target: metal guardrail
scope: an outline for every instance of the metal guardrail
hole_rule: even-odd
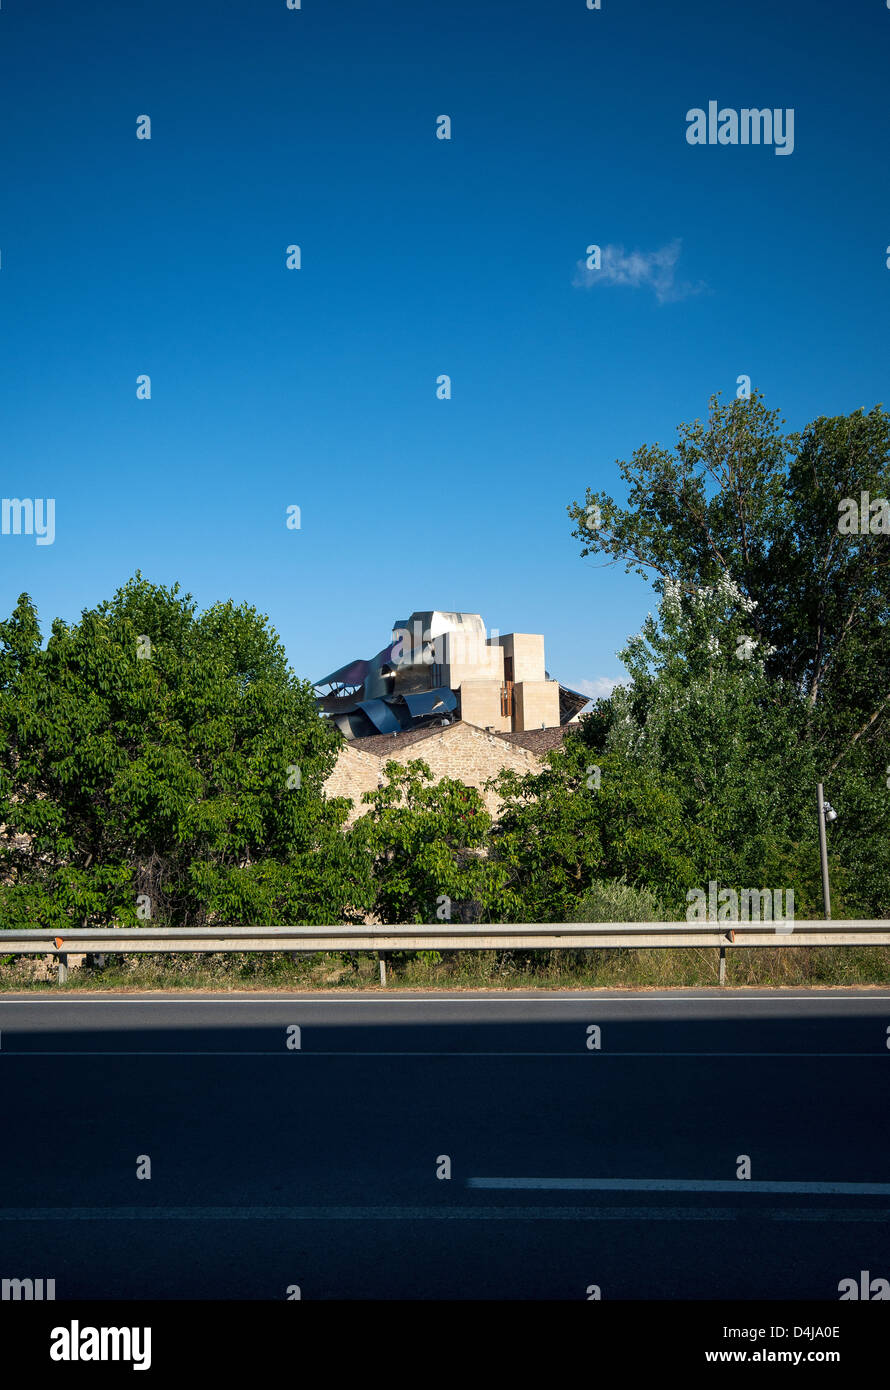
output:
[[[742,947],[854,945],[890,946],[890,920],[815,921],[594,923],[455,926],[396,926],[145,928],[72,929],[63,933],[46,930],[0,931],[0,955],[52,954],[57,958],[59,984],[67,980],[69,954],[265,951],[305,952],[345,951],[378,953],[405,950],[562,949],[704,947],[719,949],[719,982],[724,984],[726,949]],[[381,982],[385,984],[385,965],[381,955]]]

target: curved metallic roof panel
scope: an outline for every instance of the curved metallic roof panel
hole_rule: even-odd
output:
[[[380,699],[372,699],[361,703],[356,707],[363,711],[380,733],[400,732],[403,726],[393,709],[384,701]]]
[[[382,668],[390,663],[393,651],[397,643],[393,641],[369,660],[356,659],[336,670],[327,676],[313,683],[316,688],[327,684],[342,685],[362,685],[370,674],[380,672]]]
[[[447,687],[441,687],[433,690],[414,693],[406,693],[402,697],[413,719],[418,717],[439,712],[445,713],[455,709],[457,705],[457,699],[453,691]]]
[[[314,683],[315,687],[331,684],[336,685],[363,685],[371,665],[367,660],[356,659]]]

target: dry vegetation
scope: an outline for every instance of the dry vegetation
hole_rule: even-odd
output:
[[[589,951],[493,951],[438,953],[394,953],[386,956],[389,988],[464,989],[680,988],[717,986],[718,952],[713,948],[626,949]],[[68,985],[57,986],[53,964],[31,958],[0,957],[0,990],[171,990],[180,989],[247,990],[380,989],[377,960],[371,953],[352,956],[328,954],[298,956],[283,952],[192,955],[108,955],[103,968],[89,962],[70,972]],[[734,987],[797,987],[878,986],[890,984],[890,947],[793,947],[768,948],[741,948],[727,950],[727,985]]]

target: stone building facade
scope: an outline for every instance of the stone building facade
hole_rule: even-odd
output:
[[[327,797],[349,797],[353,803],[350,822],[363,813],[362,794],[383,784],[385,763],[392,760],[403,765],[417,758],[427,763],[435,781],[445,778],[455,779],[478,790],[492,816],[497,817],[500,802],[493,791],[484,784],[504,769],[512,769],[520,775],[540,771],[544,755],[552,748],[559,747],[569,728],[563,726],[513,733],[494,733],[462,720],[443,726],[427,727],[391,735],[374,736],[343,743],[336,766],[324,785]]]

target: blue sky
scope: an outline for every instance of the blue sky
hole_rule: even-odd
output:
[[[0,280],[2,496],[56,498],[56,542],[0,535],[0,608],[30,591],[46,625],[107,597],[138,568],[156,582],[180,581],[203,605],[228,596],[268,612],[298,673],[311,678],[383,646],[393,621],[424,607],[477,611],[499,631],[544,631],[550,672],[575,685],[622,675],[615,652],[656,602],[645,582],[581,559],[565,507],[589,486],[618,489],[616,462],[644,442],[672,443],[677,423],[705,415],[711,392],[733,395],[744,372],[793,426],[887,400],[890,212],[886,78],[890,61],[890,11],[882,1],[716,4],[565,0],[305,0],[297,12],[280,0],[154,0],[150,6],[9,0],[0,11]],[[714,100],[725,106],[795,109],[795,150],[687,144],[686,111]],[[591,242],[641,253],[640,275],[584,287],[577,268]],[[286,270],[285,248],[300,244],[303,269]],[[438,115],[452,116],[452,140],[435,139]],[[151,375],[152,400],[136,400],[136,378]],[[137,116],[151,116],[152,140],[136,140]],[[437,400],[436,379],[452,377],[452,400]],[[301,530],[286,529],[287,506],[301,507]],[[645,268],[675,259],[655,284]]]

